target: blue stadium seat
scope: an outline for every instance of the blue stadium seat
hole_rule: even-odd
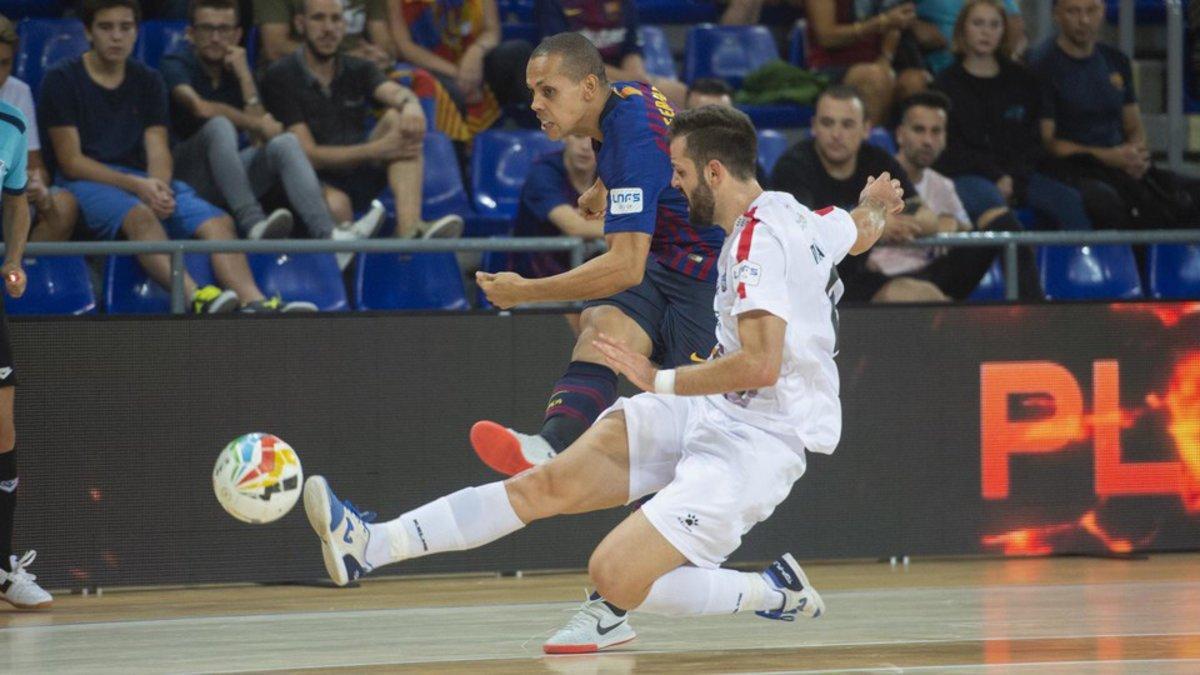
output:
[[[474,137],[472,159],[472,182],[473,204],[477,213],[511,219],[516,215],[521,190],[534,159],[544,153],[561,151],[562,143],[549,140],[542,132],[530,130],[486,131]]]
[[[1135,0],[1134,6],[1135,12],[1135,24],[1140,26],[1146,24],[1164,24],[1166,19],[1166,3],[1161,0]],[[1120,0],[1106,0],[1106,19],[1114,25],[1118,23]],[[1188,10],[1185,1],[1184,5],[1185,21],[1187,21],[1186,14]]]
[[[710,0],[635,0],[640,20],[645,23],[656,24],[692,24],[716,21],[719,17],[720,13],[716,5]]]
[[[107,261],[105,274],[104,293],[106,312],[110,314],[132,314],[165,313],[170,312],[170,297],[168,291],[148,278],[135,256],[111,255]],[[205,254],[187,254],[184,259],[187,270],[198,285],[202,286],[214,283],[210,257]]]
[[[18,24],[19,50],[16,59],[14,74],[29,85],[36,99],[41,81],[46,71],[59,61],[79,56],[88,50],[89,46],[82,23],[76,19],[25,19]]]
[[[1046,246],[1040,248],[1038,261],[1041,273],[1041,280],[1047,299],[1131,299],[1144,297],[1135,258],[1130,247],[1126,245],[1097,245],[1093,246]]]
[[[1005,284],[1005,278],[1001,261],[998,257],[982,278],[979,283],[969,296],[968,301],[1000,301],[1005,300],[1006,293]]]
[[[22,262],[27,278],[26,293],[19,299],[6,298],[4,302],[6,311],[13,315],[72,315],[91,314],[96,312],[96,299],[91,283],[89,271],[83,256],[48,256],[39,258],[27,258]]]
[[[764,26],[725,26],[701,25],[692,27],[687,33],[686,44],[684,79],[689,84],[702,77],[716,77],[726,80],[732,87],[739,88],[745,76],[771,61],[780,60],[776,43],[769,29]]]
[[[762,105],[736,105],[737,108],[748,115],[753,123],[758,128],[804,128],[810,126],[813,113],[813,107],[804,105],[784,104],[766,104]]]
[[[677,73],[673,55],[663,29],[657,26],[644,25],[640,26],[640,36],[642,43],[642,53],[646,71],[649,75],[673,79],[677,79]]]
[[[475,220],[463,182],[453,142],[441,132],[427,131],[424,144],[424,165],[422,217],[429,221],[453,213],[461,216],[468,221],[465,236],[479,236],[471,230]],[[379,233],[386,236],[394,231],[395,198],[390,189],[385,189],[379,197],[390,215]]]
[[[533,16],[534,4],[533,0],[501,0],[498,4],[498,8],[501,14],[502,23],[511,23],[508,19],[510,16],[518,22],[533,22]]]
[[[46,18],[58,17],[62,15],[64,4],[58,0],[0,0],[0,14],[15,22],[25,18],[39,17]]]
[[[427,309],[461,310],[469,307],[460,270],[454,253],[405,254],[374,253],[360,255],[358,259],[355,287],[355,305],[360,310]]]
[[[524,40],[535,46],[540,40],[540,31],[537,25],[532,23],[505,23],[501,25],[502,33],[502,40]]]
[[[802,68],[807,68],[807,52],[806,37],[807,25],[805,20],[801,19],[796,22],[788,36],[788,56],[789,62]]]
[[[157,70],[163,56],[179,50],[186,42],[187,21],[155,20],[149,20],[142,23],[139,31],[138,38],[134,51],[134,57],[143,63]]]
[[[758,139],[758,163],[766,174],[770,175],[777,161],[790,147],[789,138],[783,133],[774,129],[759,129],[757,133]]]
[[[880,127],[873,127],[869,133],[867,141],[868,143],[886,151],[891,155],[897,154],[897,147],[891,134],[886,128]]]
[[[1148,256],[1150,296],[1159,299],[1200,299],[1200,244],[1158,244],[1150,247]]]
[[[265,296],[278,295],[289,301],[308,301],[314,303],[320,311],[344,311],[349,309],[345,286],[334,254],[328,253],[311,254],[254,254],[247,256],[254,278]]]

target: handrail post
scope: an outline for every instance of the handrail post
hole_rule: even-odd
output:
[[[1184,43],[1183,28],[1183,10],[1180,0],[1166,0],[1167,22],[1167,88],[1168,138],[1168,162],[1171,169],[1177,171],[1182,168],[1183,158],[1183,147],[1186,142],[1184,126],[1185,122],[1183,111],[1183,47]]]
[[[585,241],[581,239],[571,248],[569,253],[570,257],[570,265],[571,269],[577,268],[583,264],[584,260],[584,253],[586,245]]]
[[[171,252],[171,267],[170,271],[171,277],[171,312],[174,314],[183,314],[185,310],[184,272],[185,268],[183,248],[177,248]]]
[[[1007,300],[1014,301],[1018,299],[1019,292],[1018,279],[1018,251],[1017,244],[1013,243],[1007,243],[1004,248],[1005,296]]]

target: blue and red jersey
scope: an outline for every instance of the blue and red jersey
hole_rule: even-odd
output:
[[[724,238],[723,229],[713,226],[696,226],[689,222],[687,202],[683,194],[670,185],[673,171],[670,163],[668,129],[675,113],[662,94],[650,85],[636,82],[617,82],[612,84],[613,95],[609,98],[601,115],[600,127],[604,140],[596,145],[597,174],[607,189],[609,198],[605,223],[605,233],[640,232],[652,235],[651,256],[666,267],[696,279],[713,282],[717,275],[716,263]]]

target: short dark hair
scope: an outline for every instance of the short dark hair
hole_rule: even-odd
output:
[[[864,112],[864,120],[866,112],[865,107],[865,102],[862,95],[857,88],[850,85],[841,84],[826,88],[818,95],[813,105],[815,109],[823,99],[828,98],[833,100],[846,101],[857,100]]]
[[[942,111],[948,115],[952,107],[950,99],[940,91],[932,90],[925,90],[911,95],[903,100],[898,107],[895,119],[897,126],[903,124],[907,112],[914,107],[924,107]]]
[[[530,58],[546,57],[557,54],[562,56],[561,72],[575,82],[581,81],[588,75],[595,75],[601,84],[607,84],[605,65],[599,52],[590,40],[578,33],[560,33],[544,39],[531,53]]]
[[[235,22],[240,24],[240,3],[236,0],[190,0],[188,7],[188,22],[194,25],[196,13],[201,9],[229,10],[233,10],[235,17]]]
[[[724,80],[717,78],[699,78],[694,81],[687,91],[687,95],[696,94],[712,96],[732,96],[734,92],[731,86]]]
[[[756,177],[757,155],[757,133],[750,119],[745,113],[729,106],[707,105],[678,113],[670,127],[670,137],[672,141],[681,138],[687,138],[687,155],[701,168],[713,159],[717,160],[738,180],[748,180]]]
[[[97,14],[102,11],[113,8],[125,7],[131,9],[134,15],[135,22],[141,22],[142,12],[140,4],[137,0],[85,0],[82,7],[81,15],[81,19],[85,27],[91,28]]]

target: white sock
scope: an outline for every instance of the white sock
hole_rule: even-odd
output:
[[[654,582],[647,597],[636,610],[670,616],[695,616],[780,609],[784,602],[783,594],[775,589],[758,573],[739,572],[726,569],[705,569],[685,566],[672,570]]]
[[[440,498],[406,513],[391,521],[370,526],[371,535],[366,552],[366,562],[374,567],[435,553],[471,549],[484,545],[526,526],[515,514],[502,481],[482,486],[467,488]]]

